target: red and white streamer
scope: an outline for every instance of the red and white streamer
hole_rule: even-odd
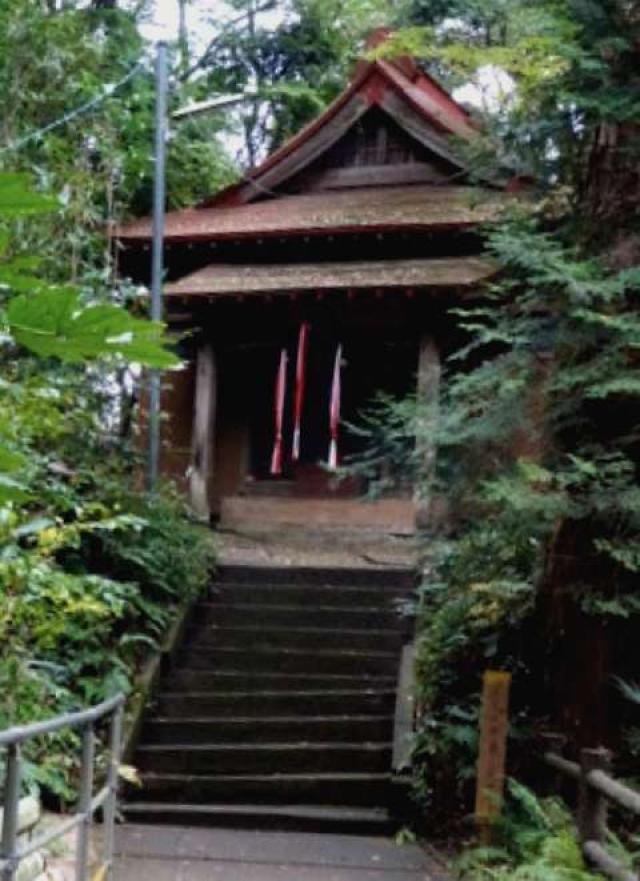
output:
[[[283,432],[284,410],[286,391],[287,357],[286,348],[281,350],[280,360],[276,379],[274,401],[274,418],[275,436],[272,456],[270,473],[275,476],[282,474],[283,460]]]
[[[301,427],[306,381],[306,368],[310,326],[309,322],[303,322],[300,327],[298,342],[296,370],[296,382],[294,408],[294,421],[292,451],[292,461],[299,461],[300,455]]]
[[[336,351],[331,391],[330,410],[330,442],[328,464],[329,470],[336,470],[338,466],[338,443],[341,403],[341,375],[342,345],[339,344]]]

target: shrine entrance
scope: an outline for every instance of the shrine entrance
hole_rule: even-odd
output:
[[[277,340],[221,355],[218,431],[224,436],[228,430],[228,422],[246,425],[246,449],[244,463],[244,479],[239,480],[235,491],[263,495],[274,495],[347,497],[361,494],[366,487],[354,479],[338,480],[329,465],[332,397],[337,357],[339,361],[340,394],[337,402],[340,420],[337,443],[338,463],[343,465],[364,448],[367,440],[349,427],[360,423],[361,417],[380,392],[402,398],[415,389],[418,358],[417,343],[406,336],[398,340],[383,330],[361,329],[339,330],[331,320],[309,321],[299,424],[299,456],[294,455],[296,397],[299,390],[298,365],[299,327],[292,325],[289,332]],[[282,416],[281,468],[274,470],[273,461],[277,430],[277,382],[283,350],[286,358],[284,387],[281,391]]]

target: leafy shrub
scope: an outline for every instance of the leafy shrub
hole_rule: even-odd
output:
[[[169,487],[152,497],[134,493],[115,481],[107,485],[112,495],[102,494],[103,514],[125,511],[125,515],[105,516],[77,534],[77,523],[44,526],[16,542],[6,544],[0,564],[0,689],[7,697],[0,706],[0,727],[27,723],[74,710],[99,701],[120,690],[130,691],[136,669],[149,650],[153,650],[180,605],[204,587],[214,558],[211,534],[187,521],[182,503]],[[77,735],[66,731],[28,744],[26,785],[39,785],[65,802],[73,799],[77,752]],[[92,489],[92,502],[98,497]]]
[[[459,878],[465,881],[593,881],[601,876],[589,872],[585,865],[569,813],[558,799],[539,799],[525,786],[512,779],[508,783],[508,790],[504,813],[494,830],[496,846],[469,849],[458,862]]]
[[[209,534],[189,524],[182,503],[169,487],[150,496],[135,490],[139,467],[118,424],[118,396],[123,390],[122,377],[128,361],[163,369],[180,366],[160,323],[137,318],[114,302],[117,297],[104,286],[105,272],[85,271],[81,285],[63,285],[42,277],[43,257],[28,253],[29,234],[38,231],[37,217],[54,210],[58,200],[35,192],[26,173],[0,174],[0,323],[2,330],[0,397],[0,687],[5,698],[0,707],[0,728],[34,721],[82,707],[131,686],[133,674],[145,653],[154,647],[177,607],[205,585],[213,554]],[[78,736],[67,730],[26,744],[26,786],[39,785],[62,801],[73,798]],[[59,272],[62,248],[59,234],[50,241]],[[19,217],[21,225],[16,236],[11,224]],[[84,233],[73,220],[73,235]]]

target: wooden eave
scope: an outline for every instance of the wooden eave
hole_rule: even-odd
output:
[[[511,197],[501,192],[474,188],[433,185],[403,185],[308,193],[271,199],[234,207],[193,208],[167,214],[165,226],[166,243],[217,242],[278,237],[328,235],[464,229],[497,219]],[[151,237],[151,220],[143,218],[118,231],[117,236],[123,243],[148,242]]]
[[[170,298],[198,299],[203,297],[276,296],[305,291],[353,291],[393,289],[448,288],[468,288],[480,285],[496,272],[495,264],[485,259],[467,257],[424,260],[395,260],[284,264],[265,264],[245,265],[213,263],[165,287],[165,295]]]

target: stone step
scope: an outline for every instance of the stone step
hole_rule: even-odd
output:
[[[216,570],[216,583],[273,584],[302,585],[329,585],[355,587],[402,587],[409,591],[415,586],[415,570],[403,567],[367,568],[283,566],[223,565]]]
[[[394,711],[395,691],[391,690],[344,690],[292,691],[288,692],[264,691],[233,692],[212,694],[208,692],[180,693],[161,692],[157,702],[158,714],[171,717],[186,715],[193,716],[251,716],[258,720],[264,716],[287,715],[328,715],[351,713],[358,715],[377,714],[387,714]]]
[[[181,668],[169,673],[163,681],[167,691],[206,691],[210,692],[235,690],[248,691],[256,688],[274,691],[302,690],[307,687],[315,690],[325,687],[330,689],[387,688],[394,688],[396,684],[396,676],[368,676],[306,673],[301,674],[230,671],[214,671]]]
[[[264,496],[246,493],[222,497],[220,505],[220,526],[223,531],[240,530],[252,533],[269,528],[271,537],[275,529],[281,533],[288,528],[306,534],[309,545],[321,534],[319,543],[326,544],[328,534],[334,533],[338,542],[345,533],[383,538],[387,533],[411,537],[415,534],[415,506],[410,498],[382,497],[365,501],[356,495],[344,496],[348,480],[330,493],[330,497],[318,494],[322,485],[327,493],[328,474],[312,476],[300,474],[299,479],[305,486],[305,495],[293,497],[284,495]]]
[[[391,835],[397,827],[385,809],[361,807],[357,808],[320,806],[312,804],[287,805],[239,804],[220,802],[201,804],[154,802],[126,802],[120,807],[126,819],[132,823],[243,829],[264,829],[331,834],[336,833],[359,835]]]
[[[209,596],[215,601],[283,605],[303,605],[358,606],[394,609],[412,596],[411,592],[408,588],[400,586],[349,586],[330,584],[298,584],[246,583],[225,582],[213,584],[209,591]]]
[[[335,650],[311,649],[254,648],[248,653],[245,647],[229,646],[194,652],[191,657],[183,650],[178,657],[176,667],[182,666],[207,671],[218,671],[231,670],[236,671],[279,672],[301,674],[309,672],[354,675],[396,675],[398,663],[398,652],[360,651],[348,649]]]
[[[340,607],[302,603],[295,605],[284,605],[231,602],[199,604],[196,619],[198,623],[213,623],[232,626],[237,624],[249,626],[254,623],[282,628],[287,627],[306,627],[311,621],[314,627],[366,629],[389,629],[403,631],[407,629],[408,619],[392,609],[385,610],[373,607]]]
[[[184,650],[184,659],[188,664],[199,652],[226,647],[243,647],[250,652],[263,648],[332,648],[340,649],[346,646],[352,649],[364,651],[373,649],[399,652],[403,641],[402,631],[390,630],[359,629],[315,627],[278,628],[266,622],[263,627],[258,625],[250,626],[220,626],[212,625],[198,630],[196,634],[187,637],[187,646]]]
[[[152,717],[145,725],[142,740],[144,744],[207,743],[231,742],[238,744],[269,742],[273,743],[294,742],[334,742],[348,739],[354,741],[384,741],[391,737],[393,726],[393,715],[347,715],[297,717],[293,716],[262,717],[258,720],[252,717],[233,717],[221,718],[199,717],[186,717],[175,719],[164,717]]]
[[[136,751],[134,763],[141,772],[196,774],[267,774],[338,773],[347,769],[354,773],[383,773],[389,769],[391,758],[391,745],[387,743],[300,743],[291,742],[240,745],[234,743],[206,744],[143,745]]]
[[[136,791],[136,801],[205,804],[222,801],[238,804],[255,803],[266,805],[301,805],[306,804],[360,807],[385,807],[390,793],[391,779],[389,774],[358,774],[352,773],[306,774],[226,775],[214,775],[158,774],[147,772],[141,775],[142,788]]]

